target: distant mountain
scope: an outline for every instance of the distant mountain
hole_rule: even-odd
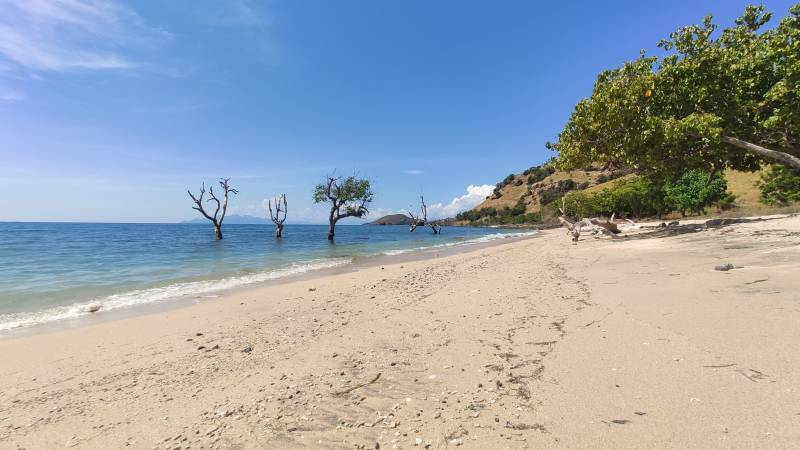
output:
[[[227,215],[224,220],[224,224],[267,224],[272,223],[265,218],[260,218],[255,216],[245,215]],[[178,223],[185,224],[206,224],[210,222],[203,217],[199,217],[194,219],[182,221]]]
[[[403,214],[392,214],[390,215],[384,216],[374,221],[367,223],[370,225],[410,225],[412,221],[411,218]]]

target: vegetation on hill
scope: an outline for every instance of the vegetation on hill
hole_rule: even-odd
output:
[[[800,202],[800,170],[794,170],[784,166],[778,165],[772,165],[767,172],[763,173],[760,180],[759,185],[761,192],[760,198],[763,203],[773,205],[785,206],[795,202]]]
[[[511,174],[495,186],[495,192],[479,205],[471,210],[460,213],[456,218],[460,222],[489,225],[502,224],[534,224],[548,221],[554,217],[552,205],[567,193],[592,187],[626,175],[630,171],[620,170],[605,170],[590,166],[584,170],[568,172],[557,171],[550,162],[542,165],[532,167],[519,174]]]
[[[413,221],[412,218],[404,214],[390,214],[392,215],[387,215],[375,220],[368,223],[370,225],[411,225]]]
[[[639,58],[599,74],[590,97],[579,101],[556,142],[546,146],[558,152],[557,159],[504,179],[481,205],[458,216],[459,220],[485,224],[538,222],[553,217],[562,201],[568,215],[577,217],[600,216],[662,216],[669,213],[702,214],[711,206],[722,212],[737,206],[750,213],[775,211],[774,207],[800,202],[800,22],[800,2],[789,8],[789,14],[773,28],[766,29],[772,15],[761,6],[748,6],[732,27],[719,31],[709,15],[701,24],[682,27],[657,45],[668,53],[663,57],[647,57],[643,51]],[[597,170],[596,165],[628,169],[624,171]]]

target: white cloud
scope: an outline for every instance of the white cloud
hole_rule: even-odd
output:
[[[0,3],[0,56],[21,68],[33,71],[120,70],[147,67],[148,65],[123,54],[122,49],[151,47],[168,35],[163,31],[147,26],[139,15],[132,10],[111,0],[7,0]]]
[[[408,170],[404,170],[403,172],[404,174],[413,175],[419,175],[423,173],[421,170],[415,169],[410,169]]]
[[[457,214],[472,208],[484,201],[487,196],[491,195],[496,186],[486,184],[481,186],[470,185],[466,188],[467,194],[452,199],[446,206],[442,203],[436,203],[428,206],[427,208],[429,219],[439,219],[453,217]]]

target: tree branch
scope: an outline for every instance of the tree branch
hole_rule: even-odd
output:
[[[727,136],[722,136],[720,140],[739,149],[745,150],[758,155],[764,158],[772,160],[795,169],[800,170],[800,158],[784,152],[769,149],[735,138]]]

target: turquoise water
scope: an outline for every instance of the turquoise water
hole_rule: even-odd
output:
[[[379,226],[341,225],[337,227],[336,241],[332,244],[326,240],[327,227],[319,225],[286,225],[282,241],[274,239],[272,225],[229,225],[224,228],[225,240],[215,241],[208,225],[166,224],[0,223],[0,318],[0,331],[75,318],[91,314],[88,309],[99,304],[102,312],[171,300],[203,298],[222,290],[276,279],[305,272],[349,264],[360,258],[378,255],[392,255],[419,249],[461,245],[530,234],[498,229],[446,227],[441,235],[433,235],[427,227],[411,234],[405,226]]]

